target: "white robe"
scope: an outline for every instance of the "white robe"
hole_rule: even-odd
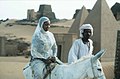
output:
[[[54,36],[53,35],[51,32],[48,31],[44,34],[39,34],[39,36],[35,34],[33,37],[32,41],[32,45],[31,50],[32,48],[31,53],[32,57],[33,55],[33,58],[45,58],[45,59],[49,57],[50,56],[55,56],[56,58],[57,52],[57,47]]]
[[[90,55],[92,55],[93,49],[93,44],[92,46],[93,43],[91,39],[89,39],[89,47],[88,45],[83,43],[82,39],[79,39],[75,40],[69,52],[68,58],[68,62],[69,64],[73,62],[74,62],[79,59],[83,56]]]
[[[42,17],[39,21],[39,22],[33,35],[32,39],[31,50],[31,54],[33,58],[42,58],[46,59],[50,56],[52,56],[56,57],[57,55],[57,47],[55,39],[53,33],[52,33],[48,31],[44,31],[43,27],[43,23],[46,21],[50,22],[48,21],[50,20],[46,17]]]

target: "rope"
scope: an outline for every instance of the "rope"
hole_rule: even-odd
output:
[[[54,64],[52,68],[50,65],[46,65],[44,69],[43,68],[43,72],[44,72],[46,68],[46,72],[44,76],[43,75],[43,79],[47,79],[46,78],[49,74],[50,79],[51,79],[51,72],[55,67],[55,66]]]

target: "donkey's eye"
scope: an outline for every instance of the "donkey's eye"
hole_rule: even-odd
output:
[[[99,71],[101,71],[101,69],[96,69]]]

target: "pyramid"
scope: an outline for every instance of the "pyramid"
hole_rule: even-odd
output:
[[[81,26],[85,20],[88,15],[88,13],[87,9],[83,6],[82,8],[78,13],[72,25],[71,26],[71,27],[68,32],[69,33],[76,33],[79,38],[79,26]]]
[[[106,49],[106,52],[101,59],[101,61],[114,61],[115,57],[116,47],[117,31],[119,25],[118,24],[111,11],[106,1],[104,0],[97,0],[97,1],[92,10],[86,19],[84,23],[89,23],[93,25],[94,30],[93,39],[92,37],[93,41],[94,49],[94,53],[98,52],[101,49]]]

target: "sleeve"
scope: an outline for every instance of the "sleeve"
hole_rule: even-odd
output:
[[[52,39],[52,45],[53,43],[51,50],[52,48],[53,56],[55,56],[56,58],[57,54],[57,46],[55,38],[53,33],[50,32],[50,35]]]
[[[55,56],[56,58],[57,54],[57,47],[56,42],[55,42],[52,47],[53,52],[53,56]]]
[[[60,60],[57,58],[59,57],[55,57],[56,60],[59,65],[65,64]]]
[[[75,41],[70,49],[68,56],[68,62],[69,64],[77,60],[78,60],[78,49],[79,51],[78,47],[79,49],[77,41]]]

